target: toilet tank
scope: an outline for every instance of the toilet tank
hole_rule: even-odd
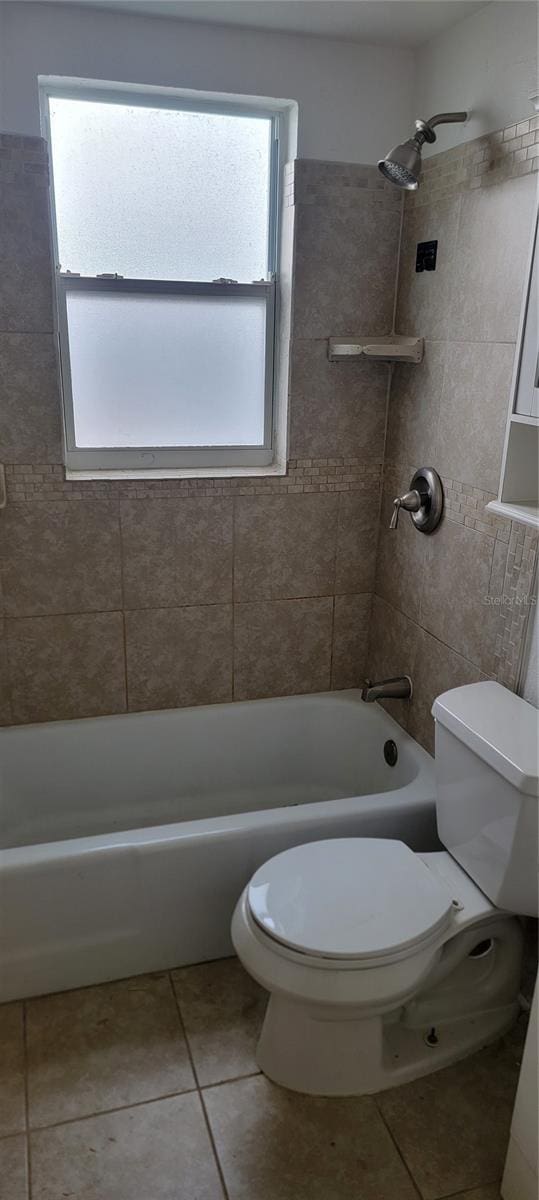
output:
[[[432,711],[435,721],[435,758],[437,823],[440,841],[496,907],[521,915],[538,916],[538,813],[539,803],[538,758],[538,712],[531,705],[497,683],[488,681],[460,687],[442,694],[435,700]]]

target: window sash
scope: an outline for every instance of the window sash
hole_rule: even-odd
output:
[[[58,309],[58,334],[63,400],[65,459],[66,467],[71,470],[148,470],[215,467],[267,466],[273,461],[273,375],[274,371],[275,281],[248,284],[88,277],[57,273],[56,282]],[[266,300],[266,321],[264,409],[264,440],[262,446],[240,446],[162,447],[155,445],[140,447],[78,448],[76,444],[73,396],[70,365],[67,299],[69,293],[75,291],[105,294],[173,295],[194,296],[225,296],[234,304],[234,298],[260,296]]]
[[[166,90],[153,90],[149,88],[132,89],[123,85],[103,85],[72,79],[39,76],[40,108],[43,134],[50,148],[52,144],[49,105],[49,99],[59,98],[143,107],[157,108],[262,119],[271,122],[270,188],[267,251],[267,272],[270,280],[277,271],[279,224],[279,180],[281,165],[281,117],[279,108],[272,109],[231,99],[198,98],[195,92],[188,95],[176,95]],[[51,157],[51,185],[50,192],[52,216],[52,234],[55,262],[59,264],[54,189],[54,164]]]
[[[63,410],[65,465],[71,471],[140,471],[267,466],[273,462],[273,396],[277,287],[275,277],[278,255],[278,229],[280,162],[280,115],[278,109],[224,99],[173,94],[148,88],[133,90],[123,86],[103,85],[51,77],[39,77],[43,133],[51,146],[49,99],[56,96],[74,99],[241,116],[271,120],[272,125],[267,255],[268,281],[253,283],[216,283],[208,282],[87,277],[60,272],[57,264],[55,276],[57,333]],[[264,398],[264,446],[190,447],[159,447],[78,449],[76,445],[70,363],[66,299],[69,289],[121,293],[195,295],[226,295],[233,304],[235,296],[262,295],[266,301],[265,391]],[[52,161],[50,196],[53,246],[55,262],[59,264],[54,189],[54,165]]]

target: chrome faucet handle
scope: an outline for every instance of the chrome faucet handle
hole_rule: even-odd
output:
[[[422,467],[415,472],[411,482],[411,490],[395,498],[393,502],[393,510],[389,525],[390,530],[394,530],[398,527],[399,513],[401,509],[409,512],[413,523],[420,532],[431,533],[439,525],[443,512],[443,491],[441,479],[433,468],[427,467]]]
[[[393,511],[389,528],[394,530],[398,525],[399,510],[402,508],[409,512],[417,512],[421,507],[424,499],[416,488],[396,498],[393,503]]]
[[[389,529],[392,530],[397,529],[398,525],[399,512],[401,507],[401,501],[400,497],[396,497],[393,503],[393,510],[389,526]]]

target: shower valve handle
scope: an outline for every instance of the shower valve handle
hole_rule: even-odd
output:
[[[397,528],[400,509],[403,508],[409,512],[418,512],[424,502],[424,499],[416,488],[393,500],[393,511],[390,522],[389,528],[393,530]]]

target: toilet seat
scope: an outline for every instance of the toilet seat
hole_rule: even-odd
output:
[[[388,839],[344,838],[310,843],[287,850],[266,862],[254,875],[247,890],[247,903],[250,915],[262,933],[288,950],[299,954],[344,964],[354,962],[359,967],[382,965],[416,954],[439,937],[451,923],[455,910],[453,897],[444,880],[434,874],[422,860],[402,842]]]

